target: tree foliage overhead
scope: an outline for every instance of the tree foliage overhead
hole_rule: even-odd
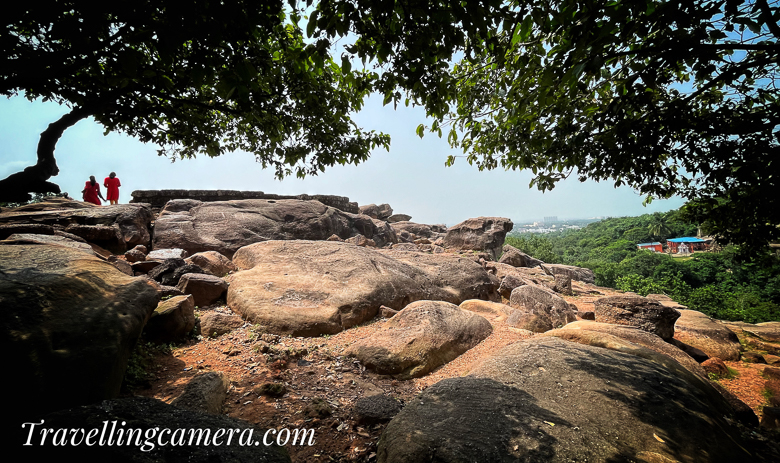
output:
[[[72,109],[42,134],[38,149],[38,163],[1,182],[4,199],[14,201],[27,199],[12,196],[34,191],[59,191],[57,186],[45,181],[59,172],[52,152],[63,131],[83,118],[92,117],[109,131],[120,131],[161,147],[160,153],[187,158],[200,153],[215,157],[227,151],[242,150],[254,153],[263,166],[275,168],[277,176],[313,174],[335,164],[358,163],[368,158],[371,148],[390,144],[386,135],[360,129],[350,118],[350,114],[360,109],[376,75],[369,72],[345,70],[331,58],[328,41],[306,41],[299,13],[278,1],[217,1],[171,2],[149,1],[88,3],[76,1],[44,0],[31,8],[19,3],[4,6],[4,24],[0,34],[0,94],[55,101]]]
[[[513,0],[496,45],[462,61],[454,70],[457,92],[451,113],[437,118],[432,130],[451,123],[450,144],[463,148],[469,162],[481,168],[531,169],[535,174],[532,184],[543,190],[552,189],[556,182],[573,174],[582,179],[614,180],[616,186],[627,185],[650,197],[665,198],[677,194],[691,200],[690,211],[698,220],[710,221],[711,229],[726,239],[756,247],[780,236],[778,129],[780,114],[777,85],[780,30],[780,8],[777,1],[691,0],[666,1],[572,0],[542,1]]]

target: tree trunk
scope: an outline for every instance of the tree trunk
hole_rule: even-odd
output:
[[[50,124],[41,134],[37,150],[37,163],[0,181],[0,202],[25,202],[31,199],[30,193],[59,193],[61,188],[47,179],[60,173],[54,155],[55,146],[65,130],[81,120],[89,116],[91,112],[84,108],[76,108],[64,115],[58,120]]]

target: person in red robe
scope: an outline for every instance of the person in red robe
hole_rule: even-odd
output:
[[[82,192],[84,201],[92,203],[97,205],[101,205],[100,199],[105,200],[102,195],[100,189],[100,185],[96,181],[95,176],[90,176],[90,180],[86,182],[84,190]]]
[[[119,188],[121,184],[120,180],[116,176],[115,172],[111,172],[109,176],[104,179],[104,186],[107,190],[107,200],[112,204],[118,204],[119,194]]]

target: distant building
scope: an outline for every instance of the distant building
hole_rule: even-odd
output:
[[[552,223],[556,223],[559,221],[557,216],[550,216],[544,218],[544,222],[547,226],[548,225]]]
[[[640,249],[645,249],[650,250],[656,252],[663,252],[663,247],[662,243],[658,242],[653,242],[649,243],[640,243],[636,245]]]
[[[682,238],[667,239],[667,248],[670,253],[686,253],[698,251],[708,250],[709,244],[707,240],[694,237],[680,237]]]

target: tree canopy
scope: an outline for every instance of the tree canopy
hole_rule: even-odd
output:
[[[74,1],[45,0],[28,9],[23,3],[4,7],[4,26],[0,34],[1,59],[0,94],[56,101],[72,109],[40,135],[37,164],[0,182],[3,200],[25,200],[28,192],[59,192],[59,188],[46,180],[59,172],[53,155],[55,144],[65,129],[90,115],[108,131],[119,131],[160,146],[160,154],[189,158],[199,152],[213,157],[236,149],[254,153],[263,166],[275,168],[277,176],[312,174],[335,164],[357,163],[368,158],[371,148],[389,145],[389,136],[360,129],[350,118],[350,114],[360,109],[376,75],[367,71],[346,71],[331,58],[329,41],[305,41],[298,11],[284,7],[281,1],[181,2],[150,1],[89,3]]]
[[[535,175],[532,184],[543,190],[552,189],[557,181],[573,175],[582,179],[613,180],[616,186],[628,185],[650,198],[665,198],[678,194],[690,200],[688,210],[692,218],[709,223],[709,230],[724,239],[756,248],[780,236],[778,125],[780,119],[777,88],[780,27],[778,2],[721,0],[637,1],[589,0],[528,1],[513,0],[495,44],[458,63],[453,73],[456,89],[451,112],[438,116],[430,129],[439,133],[448,123],[450,145],[462,148],[468,161],[481,169],[531,169]]]

